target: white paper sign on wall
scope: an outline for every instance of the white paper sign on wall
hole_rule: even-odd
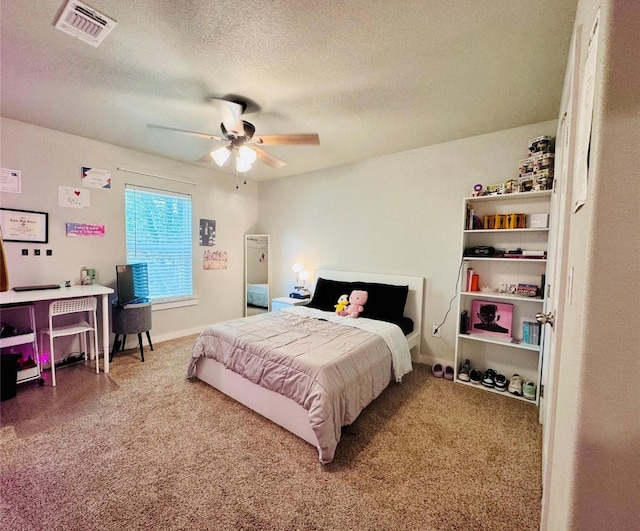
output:
[[[21,171],[5,168],[0,168],[0,192],[17,193],[21,193]]]
[[[64,186],[58,186],[58,190],[59,206],[63,207],[84,209],[90,207],[90,195],[89,190],[79,188]]]
[[[83,186],[88,187],[107,189],[111,189],[111,171],[103,169],[82,166],[82,182]]]

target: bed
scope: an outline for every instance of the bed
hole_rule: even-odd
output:
[[[348,272],[320,269],[315,272],[316,285],[310,307],[296,307],[210,325],[197,337],[187,368],[187,377],[200,379],[291,432],[317,448],[320,462],[326,464],[333,460],[343,426],[351,424],[363,409],[392,382],[400,382],[403,375],[411,370],[411,349],[419,353],[422,319],[423,277]],[[403,316],[402,326],[375,318],[361,317],[357,319],[338,316],[326,306],[330,302],[337,301],[336,291],[352,286],[360,287],[366,282],[372,294],[364,309],[387,311],[393,305]],[[400,298],[392,304],[378,296],[379,290],[404,293],[407,300]]]
[[[250,305],[263,308],[269,308],[269,285],[266,283],[259,283],[257,284],[247,284],[247,298],[246,302]]]

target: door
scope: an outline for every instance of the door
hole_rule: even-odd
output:
[[[544,327],[544,332],[542,348],[544,354],[542,367],[539,420],[543,427],[543,436],[550,430],[544,425],[552,403],[558,358],[556,347],[561,335],[561,325],[559,317],[562,313],[564,307],[565,265],[564,252],[565,240],[566,214],[569,207],[567,189],[569,179],[566,171],[567,163],[566,156],[568,145],[567,133],[569,126],[567,112],[561,118],[556,139],[556,165],[557,171],[554,191],[551,201],[551,220],[549,240],[549,266],[547,270],[547,280],[545,289],[543,311],[538,320]],[[546,450],[543,437],[543,465]]]
[[[555,399],[560,353],[556,348],[560,343],[562,331],[562,317],[565,305],[569,302],[571,283],[567,270],[566,253],[568,242],[574,157],[576,106],[578,102],[579,66],[577,58],[580,58],[580,32],[576,31],[574,35],[568,67],[569,77],[567,93],[563,99],[556,140],[555,171],[556,175],[551,202],[551,220],[549,237],[547,282],[543,314],[551,317],[550,322],[544,325],[543,350],[543,362],[542,366],[539,420],[543,427],[542,456],[543,502],[544,505],[544,486],[547,480],[552,457],[550,450],[554,435]]]

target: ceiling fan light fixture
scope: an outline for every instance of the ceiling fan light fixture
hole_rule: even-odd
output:
[[[257,158],[257,154],[254,150],[247,146],[244,145],[239,148],[238,153],[238,157],[242,160],[246,162],[250,165],[254,163]]]
[[[228,146],[224,146],[215,150],[210,153],[212,157],[218,166],[222,167],[228,159],[231,153]]]
[[[250,163],[238,156],[236,160],[237,167],[237,171],[240,172],[246,172],[250,170],[252,165]]]

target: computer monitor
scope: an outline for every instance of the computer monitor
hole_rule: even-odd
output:
[[[121,306],[129,304],[148,302],[149,291],[148,286],[148,275],[146,263],[136,263],[132,264],[116,265],[117,294],[116,305]]]

